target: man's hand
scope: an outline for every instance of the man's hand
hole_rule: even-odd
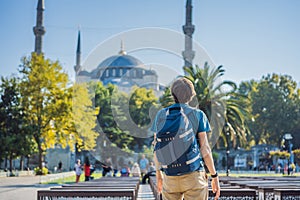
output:
[[[160,170],[156,170],[156,175],[157,189],[158,193],[161,193],[162,192],[163,184],[163,180],[162,175]]]
[[[215,200],[216,200],[218,199],[220,195],[220,190],[219,179],[217,176],[216,178],[212,178],[211,183],[211,185],[213,193],[215,193]]]
[[[158,193],[161,193],[162,191],[162,187],[163,183],[162,179],[158,179],[160,180],[157,180],[157,189]]]

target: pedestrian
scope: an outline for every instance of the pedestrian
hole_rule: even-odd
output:
[[[153,162],[150,162],[149,166],[148,171],[142,178],[142,184],[146,184],[146,182],[150,183],[150,176],[156,176],[156,172],[155,167]]]
[[[90,179],[91,171],[90,166],[90,162],[88,157],[86,155],[85,160],[84,167],[85,181],[89,181]]]
[[[149,165],[148,172],[152,172],[155,171],[155,167],[153,162],[151,161]]]
[[[147,171],[149,163],[148,159],[146,158],[145,154],[143,154],[141,159],[140,160],[139,165],[141,172],[141,177],[142,177],[146,174],[147,174],[148,171]]]
[[[80,179],[80,177],[82,173],[82,168],[80,159],[77,159],[77,161],[74,167],[75,172],[76,176],[76,183],[78,183]]]
[[[103,168],[102,172],[102,176],[104,177],[108,175],[108,176],[112,176],[112,173],[111,172],[113,169],[111,158],[107,158],[105,163],[102,163],[102,168]]]
[[[59,161],[58,166],[58,172],[62,172],[62,161]]]
[[[208,142],[207,135],[211,130],[209,122],[204,112],[188,105],[196,94],[192,82],[186,78],[178,78],[173,83],[171,87],[171,91],[175,104],[163,109],[158,112],[150,130],[154,132],[154,159],[156,168],[157,190],[161,193],[164,200],[180,200],[183,198],[186,200],[197,200],[208,199],[208,180],[202,160],[204,161],[212,178],[211,182],[212,190],[215,194],[215,199],[219,199],[220,189],[218,174],[215,168],[210,147]]]
[[[130,174],[131,173],[130,170],[129,166],[125,164],[121,169],[120,171],[121,177],[128,177]]]
[[[134,163],[134,164],[131,170],[131,173],[133,177],[140,177],[141,171],[138,163]]]

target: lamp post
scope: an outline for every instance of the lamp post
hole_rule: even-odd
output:
[[[229,152],[230,154],[229,145],[229,136],[230,134],[229,130],[229,126],[227,122],[225,126],[226,134],[226,140],[227,144],[226,153],[226,164],[227,168],[226,172],[226,176],[229,176],[230,169],[229,164]]]
[[[286,133],[283,137],[285,141],[286,140],[288,143],[288,151],[290,155],[290,157],[288,159],[288,169],[287,167],[288,171],[288,175],[290,175],[290,162],[292,150],[292,146],[291,141],[293,138],[291,134],[290,133]]]

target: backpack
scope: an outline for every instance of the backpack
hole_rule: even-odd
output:
[[[188,119],[187,115],[193,114],[191,109],[179,107],[170,107],[161,111],[158,116],[157,124],[156,143],[154,149],[156,153],[157,160],[161,163],[162,169],[166,175],[173,176],[185,174],[191,172],[198,170],[203,167],[202,160],[196,134],[193,127],[192,123]]]

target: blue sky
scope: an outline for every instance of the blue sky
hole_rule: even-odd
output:
[[[226,71],[223,79],[239,82],[254,79],[258,80],[269,73],[286,74],[291,75],[294,80],[300,83],[300,70],[299,66],[300,50],[299,24],[300,18],[300,1],[296,0],[197,0],[193,0],[193,23],[196,27],[193,38],[207,53],[216,65],[223,65]],[[81,34],[82,60],[86,59],[97,46],[117,34],[137,28],[152,27],[164,28],[180,33],[185,20],[185,0],[63,0],[45,0],[44,25],[47,32],[44,36],[43,51],[47,58],[59,61],[72,80],[74,76],[73,67],[75,63],[75,56],[78,26],[80,25]],[[0,76],[6,76],[16,72],[22,57],[30,55],[34,48],[34,37],[32,29],[36,22],[36,12],[37,0],[0,0]],[[170,55],[162,53],[147,51],[131,53],[145,63],[153,62],[167,65],[178,69],[184,64],[180,59],[172,59]],[[115,54],[119,51],[120,45],[110,47]],[[126,46],[131,46],[126,42],[126,38],[122,38]]]

